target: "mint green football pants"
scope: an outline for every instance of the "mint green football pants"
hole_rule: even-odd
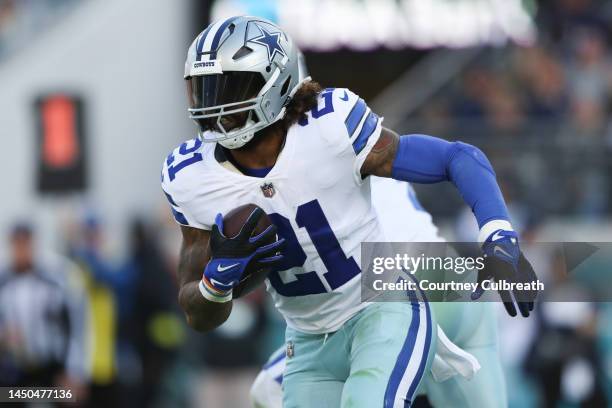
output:
[[[481,368],[470,381],[458,375],[440,383],[434,381],[431,373],[427,372],[420,391],[426,394],[433,407],[479,408],[483,407],[492,408],[503,408],[508,406],[506,384],[498,349],[497,317],[493,303],[483,302],[464,303],[454,302],[429,303],[435,313],[438,324],[442,327],[446,334],[457,346],[470,353],[480,362]]]
[[[505,379],[498,350],[497,321],[493,303],[474,303],[440,302],[428,304],[433,310],[437,322],[453,342],[476,357],[481,365],[481,369],[470,381],[458,376],[439,383],[434,380],[429,370],[426,371],[419,387],[419,394],[425,393],[434,407],[475,408],[487,407],[498,408],[506,407],[508,403]],[[262,370],[262,377],[256,391],[260,408],[282,408],[282,393],[280,389],[286,362],[285,356],[286,348],[282,347],[274,353]],[[261,387],[264,383],[272,388]]]
[[[409,407],[425,374],[429,368],[435,352],[436,326],[434,315],[428,304],[414,301],[403,303],[372,303],[350,319],[337,332],[325,334],[307,334],[287,327],[286,342],[291,352],[287,353],[286,366],[282,380],[284,408],[388,408]]]

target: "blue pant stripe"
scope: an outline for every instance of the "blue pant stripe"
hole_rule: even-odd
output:
[[[427,327],[426,335],[425,346],[422,358],[418,369],[417,374],[410,387],[407,394],[406,399],[407,402],[411,402],[413,400],[414,394],[419,383],[423,375],[426,366],[429,353],[432,333],[432,328],[430,312],[430,308],[428,302],[425,302],[426,311]]]
[[[412,401],[418,385],[423,375],[426,366],[429,353],[432,333],[432,326],[430,306],[425,294],[420,287],[416,278],[410,273],[410,278],[415,282],[426,308],[426,312],[427,326],[425,344],[423,355],[415,378],[409,389],[406,397],[406,401],[410,404]]]
[[[413,353],[420,323],[420,307],[417,299],[413,292],[409,291],[409,296],[411,301],[412,311],[412,318],[404,344],[397,359],[386,388],[384,400],[384,408],[393,408],[397,392],[401,381]]]

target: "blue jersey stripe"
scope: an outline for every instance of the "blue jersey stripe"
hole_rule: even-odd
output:
[[[363,117],[366,111],[367,106],[364,100],[360,98],[355,104],[348,115],[345,121],[345,125],[348,132],[350,138],[357,128]]]
[[[420,306],[413,291],[409,291],[408,294],[411,301],[412,309],[412,318],[404,344],[397,359],[385,391],[384,402],[384,408],[393,408],[396,394],[405,371],[412,356],[418,334],[418,331],[420,323]]]
[[[172,213],[176,221],[180,224],[184,225],[189,226],[189,224],[187,220],[184,215],[180,212],[171,207]]]
[[[178,206],[171,196],[167,193],[164,190],[164,193],[169,203],[173,206],[178,207]]]
[[[366,145],[369,138],[375,131],[378,123],[379,118],[374,112],[370,112],[363,125],[359,134],[353,143],[355,154],[359,154],[363,149]]]
[[[222,35],[225,30],[232,22],[238,18],[239,17],[231,17],[226,20],[219,28],[215,34],[215,35],[211,44],[211,49],[210,60],[212,60],[216,59],[217,55],[216,51],[219,45]]]

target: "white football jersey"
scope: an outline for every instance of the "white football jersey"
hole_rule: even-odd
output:
[[[162,186],[170,203],[176,220],[183,225],[209,230],[218,212],[224,214],[241,205],[252,203],[262,208],[277,226],[279,235],[287,240],[282,271],[271,273],[265,284],[289,327],[308,333],[325,333],[334,331],[366,305],[360,301],[360,243],[366,241],[380,241],[384,239],[371,201],[369,178],[362,180],[360,174],[362,164],[381,134],[382,120],[368,108],[363,99],[346,89],[327,89],[321,93],[317,107],[307,114],[307,118],[289,129],[284,146],[275,165],[265,177],[251,177],[238,172],[230,163],[219,158],[218,145],[192,140],[182,143],[163,163]]]
[[[431,216],[421,205],[412,186],[408,183],[388,178],[371,177],[371,186],[372,202],[378,217],[386,241],[393,242],[441,242],[445,240],[438,235],[438,229],[434,224]]]

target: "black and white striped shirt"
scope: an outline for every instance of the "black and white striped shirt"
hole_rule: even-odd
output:
[[[69,375],[83,379],[86,375],[87,359],[85,343],[85,327],[87,308],[86,298],[81,286],[75,283],[75,273],[69,269],[74,266],[69,262],[62,260],[61,262],[39,263],[33,270],[17,273],[7,267],[0,271],[0,341],[14,360],[25,367],[42,367],[53,364],[63,367]]]

